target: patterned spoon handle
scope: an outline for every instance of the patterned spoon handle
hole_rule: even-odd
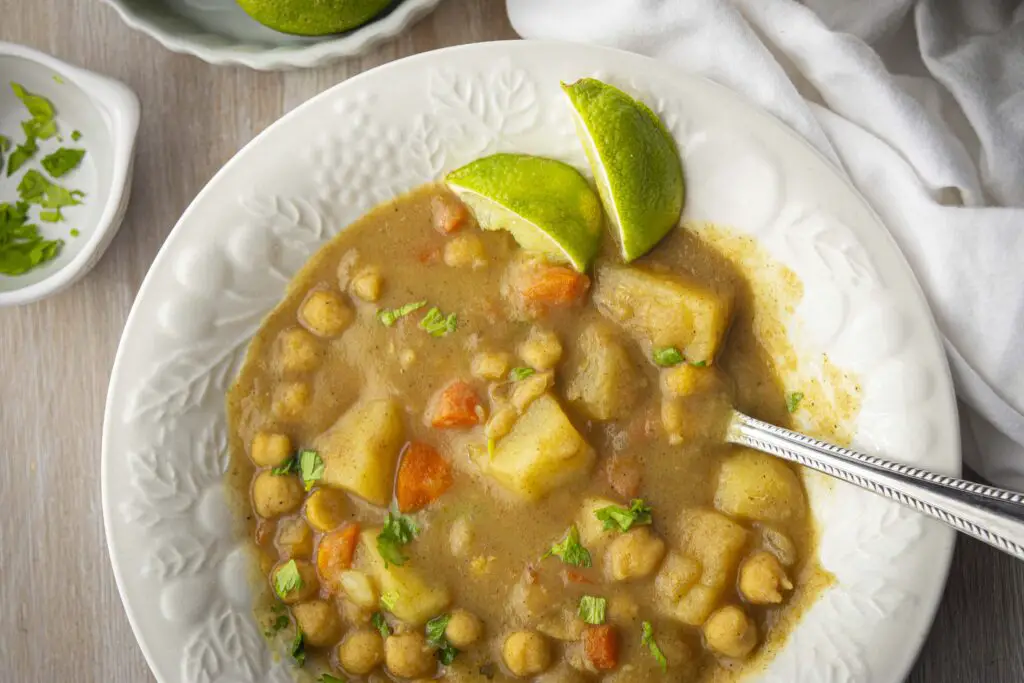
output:
[[[957,479],[914,467],[892,462],[837,446],[764,422],[735,411],[725,439],[729,442],[749,447],[830,475],[901,503],[917,511],[942,521],[961,532],[970,535],[1024,561],[1024,494]]]

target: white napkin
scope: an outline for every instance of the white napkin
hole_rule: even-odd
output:
[[[512,24],[523,37],[558,39],[614,46],[662,59],[743,93],[786,122],[843,167],[892,232],[924,288],[944,337],[960,401],[965,457],[970,466],[996,484],[1024,491],[1024,4],[991,0],[807,0],[806,6],[791,0],[506,0]]]

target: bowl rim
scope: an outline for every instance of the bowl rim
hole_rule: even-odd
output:
[[[7,56],[34,62],[53,71],[82,90],[93,105],[107,120],[111,135],[113,164],[111,186],[95,229],[72,260],[41,281],[9,291],[0,291],[0,307],[30,303],[53,295],[69,287],[91,270],[98,261],[121,226],[130,190],[132,162],[140,121],[141,107],[137,95],[122,82],[62,61],[50,55],[22,45],[0,41],[0,57]]]
[[[380,43],[393,38],[434,9],[442,0],[401,0],[387,15],[339,36],[328,36],[307,45],[267,47],[252,43],[239,42],[218,46],[205,44],[197,38],[216,35],[208,32],[185,36],[166,28],[159,22],[152,21],[147,13],[118,0],[101,0],[107,5],[113,8],[124,22],[131,28],[149,36],[172,52],[191,55],[213,65],[236,65],[264,71],[318,67],[343,58],[361,55]]]

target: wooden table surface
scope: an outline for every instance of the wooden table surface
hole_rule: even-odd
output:
[[[121,331],[137,290],[155,254],[182,211],[218,168],[263,128],[311,96],[361,71],[409,54],[458,43],[515,38],[500,0],[447,0],[409,33],[363,57],[314,71],[274,73],[211,66],[193,58],[172,54],[150,39],[126,28],[112,11],[97,0],[0,0],[0,40],[26,44],[124,81],[140,95],[143,111],[132,198],[126,221],[106,255],[90,275],[67,292],[44,302],[0,312],[0,667],[2,680],[55,683],[139,683],[153,680],[132,635],[118,596],[105,549],[99,498],[100,432],[108,379]],[[959,540],[949,584],[932,632],[909,681],[916,683],[1019,683],[1024,677],[1024,566],[976,542]]]

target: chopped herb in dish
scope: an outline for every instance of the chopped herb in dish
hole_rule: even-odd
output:
[[[78,167],[85,154],[85,150],[66,148],[62,147],[42,159],[41,164],[46,171],[54,178],[59,178]]]
[[[268,627],[267,631],[265,631],[265,636],[269,638],[275,635],[286,628],[287,628],[290,623],[289,617],[285,614],[278,614]]]
[[[388,514],[383,527],[377,538],[377,548],[386,565],[391,564],[398,566],[404,565],[408,558],[401,552],[401,547],[411,542],[419,531],[418,527],[411,517],[400,514],[395,507],[388,511]]]
[[[51,211],[42,211],[39,219],[48,222],[55,222],[64,219],[60,209],[81,204],[80,200],[85,194],[76,190],[71,190],[50,181],[37,171],[29,170],[23,177],[18,186],[18,192],[22,201],[32,204],[36,204]]]
[[[28,204],[24,202],[12,203],[0,203],[0,274],[12,276],[21,275],[42,264],[55,258],[64,244],[62,240],[47,240],[40,235],[38,227],[28,221]]]
[[[309,449],[304,449],[299,452],[298,457],[298,470],[301,478],[307,491],[311,490],[314,484],[322,478],[325,470],[325,464],[317,451]]]
[[[648,525],[652,523],[651,508],[645,504],[642,499],[632,499],[629,509],[618,506],[608,506],[594,511],[598,520],[602,521],[606,530],[617,529],[623,532],[628,531],[633,525]]]
[[[787,395],[786,402],[788,412],[792,413],[796,412],[804,396],[803,392],[794,392]]]
[[[536,373],[535,370],[528,367],[514,367],[509,373],[509,380],[514,382],[519,381]]]
[[[400,597],[395,591],[389,591],[382,594],[380,598],[380,604],[386,609],[390,611],[394,609],[396,603]]]
[[[23,165],[35,155],[38,150],[38,146],[35,138],[29,138],[23,143],[17,146],[10,154],[7,161],[7,168],[6,175],[9,177],[19,170]]]
[[[408,315],[425,306],[428,303],[424,300],[405,304],[395,309],[383,309],[377,312],[378,320],[387,327],[393,326],[399,319]]]
[[[304,584],[296,562],[293,558],[281,566],[274,575],[274,585],[275,591],[280,598],[284,599],[293,591],[301,589]]]
[[[599,625],[604,623],[605,619],[607,602],[605,598],[587,595],[581,597],[578,608],[578,615],[585,623],[593,625]]]
[[[457,330],[457,316],[454,312],[445,317],[438,307],[431,308],[420,322],[418,326],[432,336],[437,337],[445,336]]]
[[[653,359],[656,364],[661,367],[672,367],[685,361],[684,357],[680,351],[674,347],[665,347],[663,348],[658,348],[653,351]]]
[[[654,638],[653,627],[649,621],[642,622],[642,631],[641,644],[647,648],[663,671],[667,670],[667,660]]]
[[[32,139],[49,139],[57,133],[54,109],[52,103],[46,98],[28,91],[20,84],[11,82],[10,86],[15,94],[22,102],[28,110],[32,118],[21,123],[27,138]]]
[[[565,564],[582,567],[592,567],[592,559],[590,553],[580,542],[580,537],[578,529],[576,525],[572,525],[568,531],[564,539],[559,543],[552,546],[544,555],[542,559],[553,555],[559,557]]]
[[[306,655],[305,648],[305,637],[303,631],[296,625],[296,633],[290,648],[290,655],[298,666],[301,667],[305,664]]]
[[[80,140],[82,138],[82,134],[79,130],[74,130],[71,134],[71,140],[76,142]]]
[[[346,679],[339,678],[330,674],[325,673],[320,676],[318,683],[347,683]]]
[[[391,635],[392,632],[382,613],[378,611],[373,614],[371,618],[371,623],[374,627],[381,635],[382,638],[386,638]]]

